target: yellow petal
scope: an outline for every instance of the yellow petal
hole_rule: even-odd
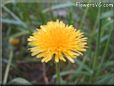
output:
[[[44,53],[40,53],[35,57],[40,58],[44,57]]]
[[[66,56],[68,60],[72,62],[72,63],[76,62],[71,58],[73,57]]]
[[[37,51],[34,52],[33,51],[31,55],[34,56],[40,53]]]
[[[59,63],[57,62],[59,62],[59,57],[55,55],[55,62]]]
[[[65,62],[66,62],[65,58],[62,56],[61,55],[60,60],[61,60]]]

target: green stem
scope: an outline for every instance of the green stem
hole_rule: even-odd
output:
[[[112,35],[113,31],[113,26],[112,24],[112,28],[109,33],[109,39],[107,41],[105,46],[104,51],[101,62],[100,63],[98,70],[100,70],[100,68],[102,68],[104,62],[109,48],[110,42],[111,39],[110,39]],[[98,75],[100,71],[98,71],[97,73]]]
[[[56,63],[56,84],[60,84],[60,68],[59,63]]]
[[[89,9],[89,7],[86,7],[83,15],[80,23],[79,29],[82,29],[83,25],[84,22]],[[90,3],[92,1],[90,0],[87,2]]]
[[[4,76],[3,84],[6,84],[7,82],[9,71],[12,60],[13,56],[13,51],[12,48],[10,52],[9,59],[8,64],[7,64]]]
[[[83,24],[87,14],[89,8],[87,7],[84,12],[84,14],[81,21],[79,28],[80,29],[82,29]]]
[[[95,57],[93,59],[93,68],[94,72],[92,77],[90,78],[92,78],[92,82],[95,82],[93,80],[96,78],[97,74],[97,72],[96,74],[98,66],[97,63],[98,65],[98,60],[100,49],[100,43],[101,37],[101,33],[102,29],[101,31],[102,20],[100,19],[102,8],[103,7],[99,7],[98,10],[98,16],[99,20],[97,24],[98,24],[98,32],[97,37],[96,46]],[[94,77],[94,78],[93,79],[93,77]]]
[[[100,49],[100,42],[101,30],[101,24],[102,22],[100,18],[98,22],[98,28],[99,26],[98,31],[97,39],[96,46],[95,56],[93,62],[94,60],[93,65],[94,70],[95,69],[97,62],[96,64],[97,61]],[[99,7],[98,12],[98,19],[100,17],[101,13],[101,7]]]

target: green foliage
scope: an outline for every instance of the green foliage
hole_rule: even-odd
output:
[[[39,61],[31,57],[30,53],[28,50],[27,38],[35,29],[40,27],[41,24],[46,24],[46,22],[50,20],[54,20],[58,19],[62,20],[66,23],[74,25],[77,28],[82,30],[88,38],[88,48],[86,52],[85,52],[83,56],[77,58],[75,64],[67,63],[61,63],[61,83],[64,84],[114,84],[114,52],[114,37],[113,39],[114,33],[114,15],[113,8],[109,7],[89,7],[85,8],[79,7],[75,7],[75,3],[42,3],[38,2],[40,3],[9,3],[5,5],[2,6],[2,10],[3,14],[1,22],[3,25],[2,31],[3,33],[3,40],[2,38],[3,44],[3,56],[3,82],[4,84],[8,83],[11,84],[15,83],[24,84],[44,83],[43,81],[48,82],[45,79],[46,74],[49,80],[49,83],[54,83],[55,77],[56,77],[54,68],[56,67],[52,64],[55,64],[50,62],[50,63],[46,65],[45,72],[41,73],[39,68],[43,65]],[[9,39],[14,37],[20,39],[21,42],[15,46],[8,43]],[[30,79],[28,75],[25,75],[29,73],[32,77]],[[35,64],[37,64],[38,69],[35,69]],[[23,78],[16,78],[18,77],[23,77]],[[42,78],[40,77],[44,77],[44,81]],[[19,67],[21,64],[21,68]],[[28,80],[22,79],[24,78]],[[25,65],[22,64],[24,63]],[[32,75],[35,74],[37,75]]]
[[[25,85],[31,85],[31,83],[25,79],[19,77],[17,78],[16,78],[10,81],[9,84],[15,84],[20,85],[18,84]]]

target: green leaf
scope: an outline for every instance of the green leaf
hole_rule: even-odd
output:
[[[29,34],[29,31],[23,31],[19,32],[10,36],[10,37],[14,38],[12,37],[18,37],[24,35]]]
[[[16,78],[10,81],[9,84],[22,84],[31,85],[31,83],[27,80],[23,78],[19,77],[17,78]]]
[[[28,25],[24,23],[26,22],[24,22],[15,14],[8,8],[6,6],[2,6],[3,9],[9,14],[17,21],[20,23],[21,23],[22,26],[27,29],[28,27],[26,26]]]
[[[0,19],[1,20],[0,23],[12,24],[16,25],[20,25],[22,24],[18,21],[13,19],[7,19],[1,18],[3,19]]]
[[[75,71],[72,70],[68,71],[70,70],[66,71],[60,72],[60,75],[61,77],[69,74],[73,74]],[[52,78],[56,78],[56,74],[54,75],[53,76]]]
[[[104,75],[98,78],[100,79],[96,81],[98,82],[95,83],[100,84],[114,84],[114,82],[112,83],[108,83],[111,82],[114,76],[114,74],[106,74],[108,75]]]
[[[114,65],[114,61],[106,61],[108,62],[104,63],[103,68],[107,68]]]
[[[70,6],[75,6],[75,4],[73,3],[65,3],[63,4],[55,5],[51,7],[47,8],[42,11],[42,13],[45,13],[51,10],[59,9],[63,8],[72,7]],[[50,8],[51,8],[51,9],[50,10]]]
[[[109,37],[109,33],[108,35],[103,36],[100,41],[100,43],[102,43],[106,41]]]
[[[114,15],[113,10],[109,10],[111,11],[108,11],[104,13],[102,13],[100,18],[102,19],[108,17],[110,17]]]
[[[78,72],[79,72],[83,69],[86,69],[84,70],[88,71],[89,74],[93,74],[93,71],[89,66],[78,60],[76,60],[77,64],[81,67],[81,66],[83,67],[79,70],[75,70]]]

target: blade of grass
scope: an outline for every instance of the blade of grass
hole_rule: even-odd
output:
[[[17,37],[31,33],[28,31],[21,31],[21,32],[11,35],[10,37],[14,38]]]
[[[108,11],[104,13],[102,13],[100,18],[102,19],[105,18],[110,17],[114,15],[114,11],[113,10],[109,10],[111,11]]]
[[[97,39],[96,46],[95,57],[93,59],[93,69],[95,69],[97,62],[96,64],[98,57],[98,56],[100,49],[99,51],[100,47],[99,48],[100,44],[100,40],[101,30],[101,22],[102,24],[101,19],[99,19],[98,24],[98,30]],[[98,17],[100,17],[101,13],[100,15],[101,11],[101,7],[99,7],[98,10]]]
[[[105,58],[109,47],[110,41],[111,35],[112,37],[113,29],[113,24],[112,27],[110,30],[108,39],[106,43],[105,50],[104,48],[103,58]]]
[[[83,69],[87,70],[89,73],[90,74],[94,73],[92,72],[94,71],[87,66],[89,65],[84,64],[84,63],[78,60],[76,60],[76,63],[81,66],[82,64]]]
[[[101,7],[99,7],[98,10],[98,16],[97,17],[99,20],[96,19],[95,26],[99,25],[98,26],[98,32],[96,42],[96,47],[95,52],[93,58],[92,68],[94,72],[93,71],[93,75],[88,79],[93,83],[94,83],[94,81],[96,78],[96,72],[97,70],[96,70],[98,66],[97,67],[99,53],[100,51],[100,43],[101,29],[101,24],[102,22],[100,18],[101,14]],[[99,1],[100,1],[101,0],[99,0]],[[98,22],[97,23],[97,21],[98,21]],[[95,28],[95,27],[94,26],[94,28]],[[98,70],[98,71],[99,71],[100,70]]]
[[[107,27],[112,24],[114,23],[114,21],[108,21],[102,28],[102,29],[106,29],[104,30],[102,30],[102,34],[100,35],[103,36],[104,35],[104,31],[107,29],[109,29]]]
[[[69,70],[67,71],[61,71],[60,74],[61,78],[62,77],[66,75],[73,74],[76,72],[73,70]],[[57,77],[55,73],[52,77],[52,78],[51,82],[52,81],[55,79],[57,79],[55,78]],[[61,81],[62,83],[62,78],[60,79]]]
[[[103,63],[104,61],[108,52],[108,51],[110,44],[110,39],[112,35],[113,29],[113,27],[112,27],[109,34],[109,38],[106,43],[106,44],[103,55],[101,60],[100,65],[98,69],[99,70],[101,67],[102,69]],[[100,72],[96,73],[98,74]],[[113,26],[113,25],[112,24],[112,26]]]
[[[25,85],[32,85],[31,82],[30,82],[27,80],[21,77],[17,77],[17,78],[12,79],[14,80],[9,81],[8,85],[9,84],[16,84],[14,83]]]
[[[27,25],[19,18],[10,10],[5,6],[2,6],[3,9],[7,12],[16,20],[23,25],[24,28],[27,28]]]
[[[84,69],[85,62],[87,59],[87,57],[83,57],[85,58],[83,60],[80,64],[78,60],[79,67],[74,71],[76,71],[72,78],[72,80],[75,80],[76,78],[79,74],[80,72],[81,74],[83,67]]]
[[[21,25],[21,23],[15,20],[11,19],[0,19],[1,20],[0,23],[5,23],[10,24]]]
[[[80,30],[82,28],[84,21],[88,12],[89,8],[88,6],[87,6],[82,17],[81,22],[79,28]],[[88,3],[92,2],[90,1],[92,0],[88,0]]]
[[[13,3],[17,1],[18,0],[5,0],[1,1],[2,5],[5,5],[9,3]]]
[[[112,22],[114,21],[110,20],[110,22],[103,26],[105,27],[101,29],[104,29],[107,25],[111,25],[107,27],[110,28],[111,28],[108,35],[109,35],[109,36],[105,45],[104,51],[102,57],[100,64],[98,68],[98,70],[102,69],[102,66],[105,64],[103,64],[105,59],[108,52],[108,51],[110,44],[110,40],[112,39],[110,39],[112,35],[113,31],[114,24],[113,26]],[[101,71],[97,71],[96,75],[97,73],[97,76],[100,72]],[[107,13],[110,11],[106,12]],[[112,9],[111,8],[111,10],[112,10]]]
[[[114,61],[109,61],[105,62],[102,66],[102,68],[106,69],[107,68],[110,66],[112,66],[113,68],[114,62]]]
[[[100,80],[97,80],[96,83],[99,84],[105,84],[103,83],[107,84],[111,84],[109,82],[112,78],[113,80],[114,74],[107,74],[99,77]],[[114,82],[112,83],[113,85],[114,83]]]
[[[64,8],[74,6],[76,5],[73,3],[65,3],[63,4],[55,5],[51,7],[47,8],[42,11],[42,13],[45,13],[51,10],[54,10]]]
[[[89,7],[86,7],[85,12],[84,10],[84,14],[81,20],[81,22],[79,28],[80,30],[82,28],[83,24],[85,21],[84,21],[86,17]]]
[[[68,19],[67,20],[69,24],[70,25],[74,25],[74,20],[73,15],[72,11],[73,13],[73,8],[71,7],[69,11],[68,18],[67,16]]]
[[[9,72],[11,63],[13,58],[13,51],[11,47],[10,51],[8,64],[7,64],[4,76],[3,83],[4,84],[8,83],[7,82]]]

